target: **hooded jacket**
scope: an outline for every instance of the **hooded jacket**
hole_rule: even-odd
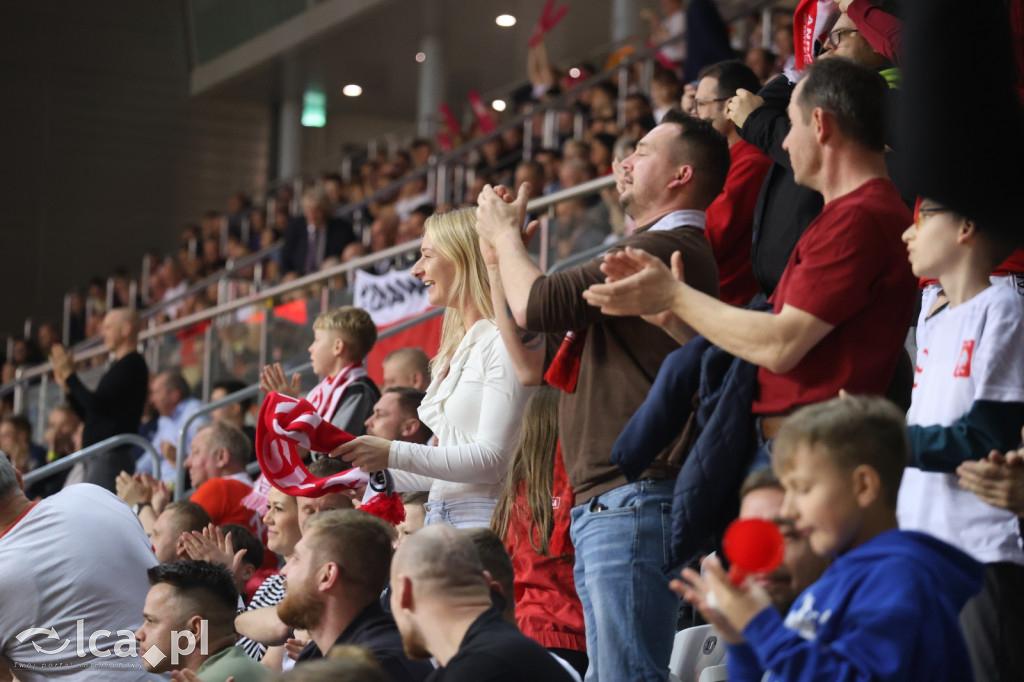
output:
[[[798,598],[784,620],[773,607],[766,607],[749,622],[742,634],[747,643],[729,647],[729,681],[840,681],[853,680],[962,681],[974,679],[969,656],[958,622],[958,614],[965,602],[982,588],[983,566],[954,547],[928,535],[911,531],[888,530],[841,556]]]

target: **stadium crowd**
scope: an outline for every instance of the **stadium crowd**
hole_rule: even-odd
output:
[[[1024,680],[1024,444],[1024,241],[1013,202],[1022,172],[992,165],[992,155],[1024,153],[1024,3],[989,0],[966,14],[952,2],[835,1],[793,21],[820,39],[793,45],[793,26],[779,28],[776,57],[752,46],[744,57],[692,64],[702,1],[664,0],[650,27],[654,43],[687,30],[688,52],[663,48],[649,94],[631,91],[617,111],[615,85],[601,82],[556,116],[558,146],[526,145],[516,129],[481,146],[459,205],[434,204],[421,173],[436,149],[424,139],[391,157],[369,160],[348,180],[328,174],[296,200],[288,186],[277,193],[272,218],[238,194],[225,215],[210,213],[152,275],[148,300],[128,301],[118,283],[111,307],[98,286],[82,333],[99,335],[113,360],[94,389],[51,325],[40,326],[38,342],[67,401],[49,413],[44,446],[34,445],[27,418],[6,413],[0,428],[0,679],[280,680],[921,680]],[[278,282],[417,239],[420,253],[374,267],[409,270],[444,314],[438,352],[402,347],[384,358],[380,387],[367,371],[379,328],[363,308],[341,304],[316,317],[305,340],[317,383],[308,392],[275,361],[214,385],[213,401],[258,382],[263,395],[190,420],[203,407],[180,370],[151,374],[138,350],[141,309],[165,299],[168,318],[215,305],[214,291],[175,298],[225,261],[283,241],[264,277]],[[540,22],[518,111],[548,101],[579,78],[549,65],[542,35],[559,19],[550,1]],[[128,448],[115,449],[25,487],[29,472],[118,433],[143,433],[163,456],[158,465]],[[561,202],[550,216],[548,254],[538,252],[528,200],[608,173],[616,185],[596,198]],[[991,101],[984,122],[953,107],[935,84],[971,77]],[[754,519],[774,561],[752,567],[743,560],[753,543],[732,532]],[[604,254],[549,275],[539,266],[604,243]],[[977,64],[940,47],[973,35]],[[188,469],[186,490],[173,501],[178,462]],[[25,341],[8,363],[39,361]],[[410,180],[383,199],[378,193],[405,176]],[[576,111],[584,115],[583,137],[574,137]]]

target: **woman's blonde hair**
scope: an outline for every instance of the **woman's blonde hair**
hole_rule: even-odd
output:
[[[543,556],[550,556],[549,543],[554,527],[552,503],[553,497],[553,477],[558,436],[558,412],[559,390],[546,385],[539,388],[529,400],[525,409],[518,445],[513,455],[501,494],[492,517],[491,530],[507,543],[510,524],[513,518],[521,515],[529,521],[529,541],[534,551]],[[517,505],[517,494],[521,483],[525,488],[526,509]]]
[[[466,333],[465,320],[462,313],[462,307],[471,303],[484,318],[493,319],[494,315],[487,269],[480,251],[477,233],[475,227],[475,208],[469,207],[431,216],[426,221],[424,227],[425,234],[429,236],[437,253],[454,265],[455,276],[444,316],[440,346],[437,354],[431,362],[431,374],[436,377],[443,376],[448,364]]]

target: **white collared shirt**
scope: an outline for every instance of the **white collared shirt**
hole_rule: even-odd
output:
[[[477,321],[468,331],[452,357],[447,375],[433,380],[419,409],[420,420],[435,433],[439,445],[435,447],[393,440],[390,450],[389,465],[398,491],[430,490],[430,501],[461,498],[496,498],[500,495],[510,460],[518,439],[518,429],[527,401],[535,389],[521,385],[495,323],[487,319]]]

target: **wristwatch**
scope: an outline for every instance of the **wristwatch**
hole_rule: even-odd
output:
[[[142,508],[146,507],[150,507],[152,506],[150,502],[143,502],[132,505],[131,509],[136,516],[138,515]]]

